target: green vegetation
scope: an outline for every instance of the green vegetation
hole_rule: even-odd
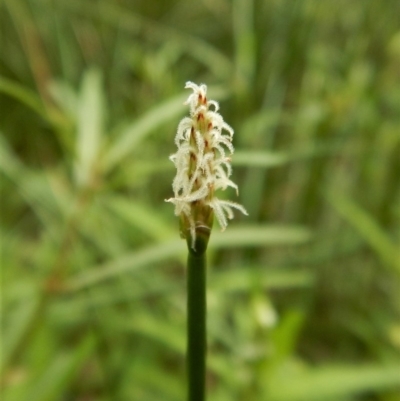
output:
[[[239,202],[250,212],[248,217],[238,215],[223,234],[214,226],[208,250],[207,393],[209,401],[396,401],[400,400],[400,2],[396,0],[173,0],[169,1],[141,0],[3,0],[0,4],[0,157],[1,219],[1,396],[5,401],[160,401],[185,400],[186,274],[185,269],[186,243],[179,238],[177,217],[165,199],[171,197],[174,167],[167,157],[176,150],[173,140],[179,120],[186,114],[184,83],[188,80],[208,84],[210,97],[219,101],[226,121],[235,129],[234,180],[240,187]],[[233,190],[226,198],[236,198]]]

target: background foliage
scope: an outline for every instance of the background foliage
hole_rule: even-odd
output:
[[[208,287],[208,388],[209,400],[260,400],[283,401],[320,400],[400,400],[400,267],[399,263],[400,215],[400,2],[396,0],[232,0],[173,1],[139,0],[4,0],[0,5],[1,20],[0,65],[0,129],[2,296],[1,380],[3,400],[146,400],[184,400],[185,304],[185,243],[178,238],[177,222],[171,206],[163,201],[170,196],[174,169],[167,156],[175,151],[173,140],[178,121],[186,114],[184,82],[208,83],[210,97],[220,100],[222,116],[235,130],[234,180],[241,189],[239,200],[251,214],[248,218],[238,217],[222,235],[216,227],[212,235]]]

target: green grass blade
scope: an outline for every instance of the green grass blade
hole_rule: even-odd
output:
[[[269,246],[276,245],[292,245],[305,243],[311,239],[311,231],[303,227],[268,225],[264,226],[258,225],[241,225],[239,226],[229,228],[226,232],[216,232],[212,233],[209,245],[210,249],[245,247]]]
[[[126,198],[115,196],[105,198],[105,205],[116,215],[134,226],[153,239],[160,241],[172,237],[176,231],[172,229],[170,225],[163,221],[163,217],[155,211],[142,202],[135,200],[130,200]]]
[[[20,343],[33,317],[38,305],[38,298],[36,292],[35,292],[28,302],[22,301],[13,313],[7,315],[9,324],[2,329],[1,350],[0,372],[3,373],[3,369],[8,365],[11,354],[12,355],[16,352],[16,348]]]
[[[232,158],[232,164],[236,166],[255,167],[260,167],[265,168],[279,166],[284,165],[290,161],[290,156],[286,153],[279,152],[257,151],[253,151],[239,150],[235,152]]]
[[[24,200],[35,212],[44,226],[52,230],[54,229],[54,216],[60,214],[60,205],[55,198],[53,190],[50,184],[49,180],[44,171],[39,172],[26,168],[18,159],[0,132],[0,170],[7,178],[11,180]]]
[[[92,352],[95,346],[95,342],[92,336],[88,335],[75,349],[68,354],[62,354],[58,356],[48,368],[42,377],[37,381],[27,397],[31,401],[50,401],[59,399],[60,395],[65,394],[67,388],[71,388],[71,382],[77,377],[82,366],[88,357]]]
[[[100,7],[94,10],[93,7],[84,6],[81,1],[64,1],[62,6],[70,9],[74,9],[79,13],[91,16],[113,26],[116,26],[125,32],[137,34],[141,31],[145,31],[147,37],[151,40],[156,42],[170,40],[185,50],[185,52],[207,67],[216,76],[223,79],[230,76],[233,69],[232,63],[226,55],[216,47],[211,45],[210,42],[197,37],[187,32],[181,32],[176,28],[162,24],[158,21],[154,21],[129,9],[120,7],[106,2],[101,3]]]
[[[131,322],[120,322],[120,324],[116,323],[118,327],[123,327],[136,333],[152,339],[162,345],[179,354],[183,355],[185,351],[185,333],[184,326],[180,328],[163,318],[141,313],[142,314],[137,314],[133,317]]]
[[[57,128],[65,123],[63,116],[55,108],[50,105],[45,105],[38,94],[30,89],[8,78],[0,76],[0,93],[3,93],[17,100],[38,114],[41,118]]]
[[[378,255],[384,265],[400,274],[400,251],[391,240],[388,236],[371,216],[352,200],[348,197],[344,195],[330,193],[327,195],[327,199],[338,212],[357,230],[360,235]]]
[[[9,79],[4,77],[0,77],[0,92],[8,95],[18,100],[25,105],[33,110],[45,119],[47,119],[47,113],[45,108],[40,98],[36,93],[20,84]]]
[[[90,286],[109,279],[125,272],[131,272],[137,269],[172,258],[178,258],[185,249],[184,245],[181,240],[178,239],[151,246],[146,248],[121,257],[104,265],[93,268],[72,278],[66,287],[70,290],[76,290]],[[299,227],[267,226],[239,226],[229,228],[225,233],[212,233],[209,245],[210,249],[265,246],[278,245],[292,245],[306,243],[311,237],[309,230]]]
[[[256,63],[256,46],[254,30],[254,4],[253,0],[235,0],[233,3],[233,21],[236,57],[235,63],[236,71],[238,75],[239,83],[239,87],[242,86],[242,89],[248,90],[252,85],[255,73]]]
[[[360,395],[367,392],[373,392],[400,388],[400,364],[385,366],[373,365],[326,367],[321,367],[317,370],[313,370],[307,371],[294,377],[285,375],[285,379],[279,378],[269,381],[270,389],[268,399],[272,401],[305,401],[336,400],[341,397]]]
[[[167,259],[176,257],[180,253],[184,252],[185,248],[181,240],[177,239],[148,247],[144,249],[131,253],[92,270],[91,269],[72,278],[66,286],[71,290],[78,290],[109,279],[127,271],[132,271]]]
[[[268,168],[269,167],[281,166],[293,162],[311,159],[313,158],[330,156],[338,152],[340,148],[334,144],[328,144],[330,145],[315,146],[294,151],[277,152],[267,151],[245,150],[237,150],[232,158],[232,162],[235,166],[254,167]]]
[[[55,80],[50,83],[49,87],[49,91],[53,98],[57,103],[64,113],[75,120],[78,120],[79,107],[80,109],[78,94],[74,90],[74,88],[66,82],[57,80]]]
[[[210,277],[209,284],[209,288],[220,293],[241,292],[246,292],[256,287],[264,289],[283,289],[309,287],[314,283],[313,275],[307,272],[301,271],[301,268],[297,268],[296,271],[273,271],[263,268],[256,268],[244,265],[239,268],[235,268],[225,272],[216,272]],[[255,283],[255,278],[257,279]]]
[[[137,399],[137,394],[140,394],[143,400],[153,401],[157,401],[161,399],[164,401],[175,401],[184,399],[184,392],[181,377],[161,364],[157,364],[151,363],[148,358],[137,357],[130,361],[130,367],[127,372],[124,371],[126,381],[124,395],[121,399],[129,400],[133,400]]]
[[[101,76],[98,70],[89,70],[85,75],[83,79],[78,111],[78,133],[76,145],[76,152],[77,162],[75,171],[78,184],[84,186],[88,184],[94,171],[101,143],[103,132],[104,104],[103,95],[101,84]]]

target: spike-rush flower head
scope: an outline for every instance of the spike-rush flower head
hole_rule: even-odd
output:
[[[227,154],[232,155],[235,149],[232,144],[233,130],[223,119],[218,112],[219,106],[217,102],[207,99],[206,95],[207,87],[203,83],[199,86],[191,82],[187,82],[185,87],[194,90],[185,103],[190,106],[190,117],[184,117],[179,124],[175,140],[178,151],[169,158],[175,165],[177,172],[172,185],[175,197],[165,200],[175,205],[175,214],[181,218],[181,236],[189,240],[191,247],[195,250],[196,230],[210,232],[214,213],[223,231],[227,226],[228,220],[233,218],[233,208],[238,210],[247,215],[245,208],[239,204],[231,201],[217,199],[215,195],[216,190],[231,187],[238,193],[238,186],[229,179],[232,171],[230,163],[231,159]]]

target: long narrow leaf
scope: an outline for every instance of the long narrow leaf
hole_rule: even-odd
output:
[[[101,143],[103,127],[104,105],[101,83],[101,76],[99,72],[95,70],[89,70],[84,77],[82,87],[79,110],[78,111],[78,134],[76,146],[77,157],[76,174],[77,182],[83,186],[88,184],[95,165]]]
[[[396,271],[400,275],[400,251],[394,244],[389,237],[369,214],[347,196],[335,193],[335,194],[332,193],[326,196],[329,201],[336,210],[357,230],[360,235],[378,255],[384,264],[386,266]]]
[[[44,374],[35,384],[33,388],[29,392],[26,399],[33,401],[49,401],[59,399],[60,395],[65,394],[66,389],[71,387],[71,382],[78,374],[80,369],[94,348],[95,344],[94,338],[89,334],[70,354],[61,354],[55,359],[52,365],[50,365]]]
[[[182,241],[177,239],[148,247],[142,250],[134,252],[104,265],[96,267],[75,277],[68,283],[67,288],[71,290],[76,290],[87,287],[109,279],[125,272],[130,272],[148,265],[162,261],[171,258],[178,258],[182,253],[186,253],[184,245]],[[300,244],[308,241],[311,237],[309,231],[303,228],[272,226],[262,227],[258,226],[231,227],[227,232],[212,234],[209,246],[211,249],[226,248],[249,247],[279,245]]]
[[[140,230],[156,240],[164,240],[171,237],[174,233],[169,225],[163,222],[162,217],[153,210],[140,201],[130,200],[122,197],[114,196],[112,197],[108,197],[105,201],[106,206],[114,212],[118,216],[131,224]]]
[[[313,370],[307,371],[294,377],[286,376],[285,379],[278,379],[270,381],[269,395],[268,399],[272,401],[289,401],[336,400],[342,397],[360,395],[364,393],[400,388],[400,364],[395,365],[383,366],[372,365],[356,366],[321,367],[317,370]]]

